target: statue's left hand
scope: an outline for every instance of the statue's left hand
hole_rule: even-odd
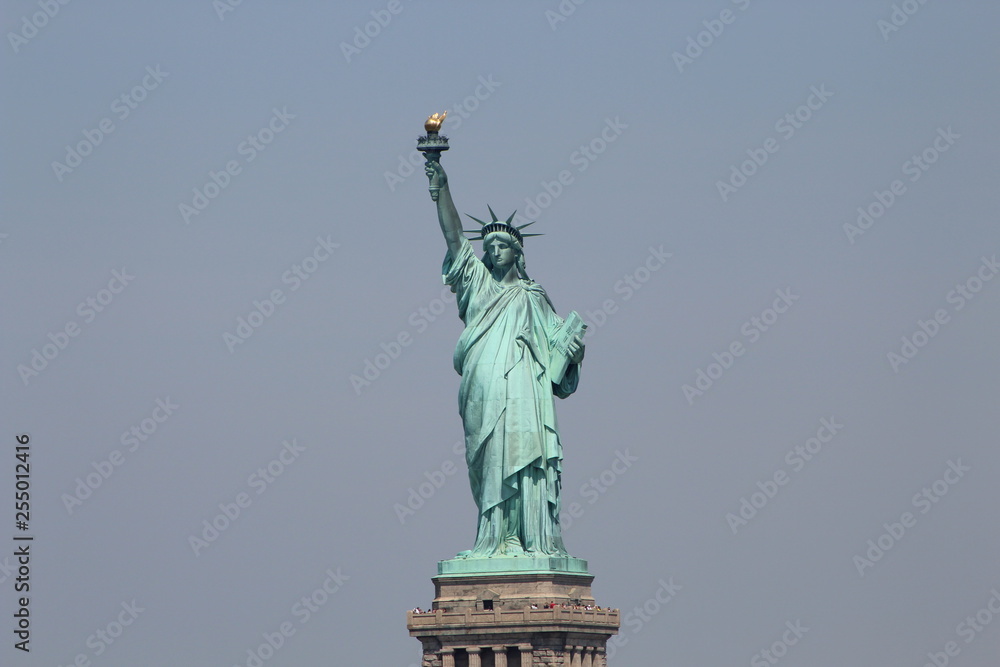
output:
[[[568,348],[571,363],[578,364],[583,360],[585,352],[585,346],[580,336],[576,336],[569,344]]]

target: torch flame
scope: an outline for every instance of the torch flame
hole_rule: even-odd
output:
[[[447,115],[447,111],[440,113],[435,113],[427,118],[424,125],[425,131],[430,132],[438,132]]]

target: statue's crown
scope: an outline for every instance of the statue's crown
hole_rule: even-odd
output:
[[[465,233],[476,234],[471,240],[483,240],[491,234],[499,232],[509,234],[523,247],[524,243],[523,239],[532,236],[538,236],[543,234],[532,234],[526,233],[522,234],[520,230],[534,223],[534,221],[522,225],[516,226],[511,224],[516,214],[516,210],[504,221],[499,220],[489,205],[488,207],[492,220],[488,222],[479,219],[467,214],[471,218],[482,225],[481,229],[471,230],[463,230]]]

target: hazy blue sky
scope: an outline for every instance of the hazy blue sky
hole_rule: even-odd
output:
[[[444,244],[422,170],[409,162],[425,116],[447,108],[451,149],[443,158],[460,212],[522,216],[546,236],[526,240],[527,267],[563,315],[577,309],[591,325],[579,392],[557,405],[565,450],[563,497],[566,544],[590,563],[598,603],[622,608],[624,626],[611,665],[761,665],[772,647],[784,666],[922,667],[937,653],[959,667],[995,666],[1000,642],[1000,543],[997,526],[1000,273],[997,3],[928,1],[505,2],[76,2],[8,0],[4,4],[2,290],[3,326],[0,608],[12,626],[15,435],[31,436],[31,654],[23,655],[5,631],[0,663],[26,665],[177,666],[242,666],[283,625],[293,631],[264,665],[408,667],[419,662],[419,643],[406,634],[405,610],[431,604],[436,562],[472,545],[476,514],[466,478],[451,356],[462,325],[439,280]],[[670,579],[680,588],[665,607],[655,597]]]

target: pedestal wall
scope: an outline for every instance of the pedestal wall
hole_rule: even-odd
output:
[[[436,594],[432,609],[426,612],[407,612],[407,626],[410,634],[422,642],[424,667],[605,667],[605,649],[608,639],[619,631],[620,615],[618,609],[598,608],[591,593],[592,575],[562,572],[515,572],[506,574],[486,573],[458,575],[440,575],[434,578]]]

